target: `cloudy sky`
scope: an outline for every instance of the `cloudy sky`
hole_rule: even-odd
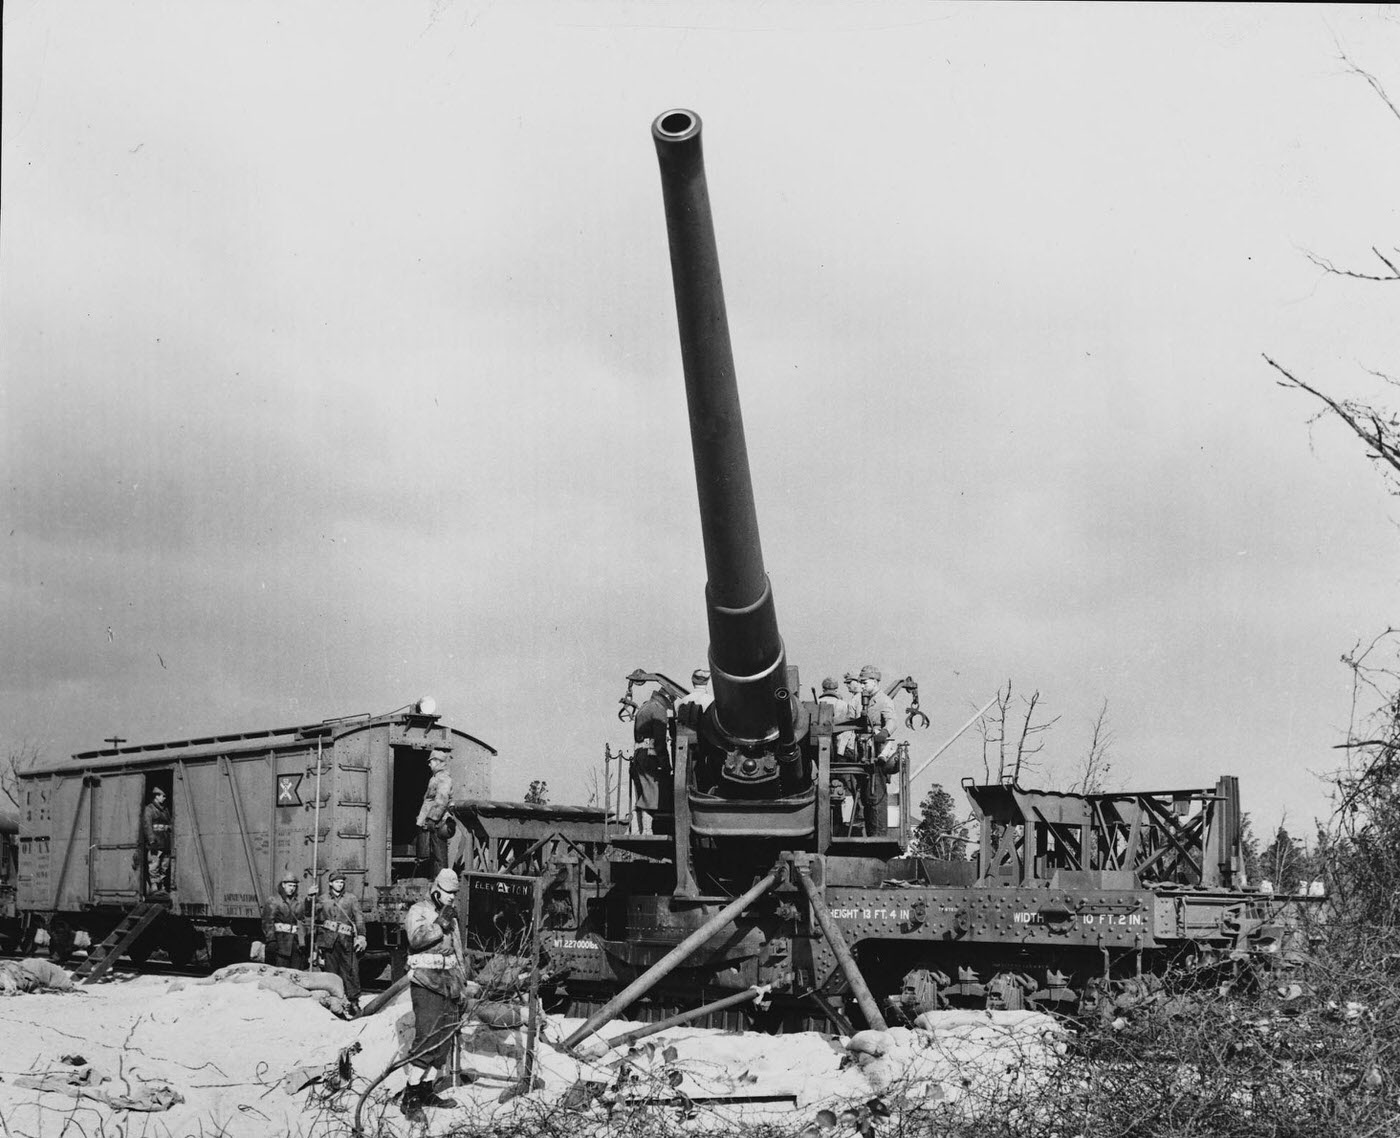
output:
[[[1395,621],[1397,510],[1356,442],[1273,381],[1261,352],[1342,393],[1369,394],[1368,372],[1400,359],[1394,291],[1324,276],[1306,252],[1361,266],[1398,233],[1400,123],[1338,56],[1343,50],[1400,94],[1400,15],[1394,7],[1058,6],[897,3],[10,3],[4,5],[3,213],[0,217],[0,398],[5,482],[0,720],[8,747],[30,741],[54,759],[119,735],[137,743],[388,710],[431,692],[450,721],[499,747],[498,798],[546,777],[554,801],[583,801],[605,745],[629,741],[613,712],[633,667],[685,677],[705,657],[704,574],[651,119],[674,105],[699,111],[766,558],[789,655],[807,686],[866,661],[917,678],[934,725],[913,740],[917,762],[1008,681],[1059,720],[1045,738],[1041,782],[1068,782],[1107,699],[1115,786],[1201,786],[1234,772],[1257,822],[1307,830],[1349,711],[1344,651]],[[981,774],[981,742],[969,732],[920,782]]]

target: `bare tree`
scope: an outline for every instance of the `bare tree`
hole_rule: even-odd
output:
[[[1335,397],[1313,382],[1301,378],[1265,353],[1263,359],[1282,379],[1275,379],[1279,386],[1304,392],[1324,405],[1312,421],[1329,416],[1339,419],[1367,446],[1369,458],[1379,466],[1391,492],[1400,496],[1400,416],[1394,411],[1362,400]],[[1400,283],[1400,246],[1383,252],[1378,245],[1372,245],[1371,251],[1383,267],[1383,271],[1369,271],[1339,266],[1329,259],[1312,253],[1307,254],[1310,261],[1331,276],[1372,283]],[[1400,111],[1377,78],[1355,63],[1343,52],[1340,59],[1350,72],[1364,79],[1396,119],[1400,121]],[[1367,373],[1391,387],[1400,388],[1400,378],[1384,370],[1366,368]]]
[[[1391,626],[1367,643],[1357,642],[1341,661],[1352,670],[1352,706],[1346,741],[1337,746],[1347,754],[1343,767],[1329,774],[1335,809],[1330,827],[1319,831],[1312,868],[1326,875],[1337,918],[1331,925],[1334,931],[1357,929],[1364,944],[1373,943],[1378,932],[1385,929],[1393,936],[1400,927],[1400,631]],[[1391,493],[1400,495],[1400,414],[1390,405],[1358,399],[1337,397],[1265,355],[1279,386],[1304,392],[1321,405],[1314,419],[1336,417],[1360,439]],[[1327,275],[1371,286],[1400,283],[1400,247],[1370,247],[1382,269],[1342,268],[1329,259],[1309,253],[1309,259]],[[1341,58],[1348,71],[1364,79],[1396,121],[1400,121],[1400,110],[1379,80],[1342,53]],[[1388,370],[1364,369],[1390,389],[1400,389],[1400,378]],[[1272,849],[1287,856],[1291,841],[1281,827]]]
[[[1106,697],[1092,725],[1089,747],[1080,764],[1077,776],[1068,787],[1069,793],[1094,794],[1102,792],[1112,771],[1111,749],[1114,737],[1107,718],[1108,701]]]
[[[600,807],[605,809],[610,808],[608,780],[606,773],[597,767],[592,767],[589,772],[586,785],[587,794],[586,805],[592,807]]]
[[[1058,721],[1059,716],[1037,723],[1035,719],[1041,696],[1037,689],[1028,697],[1019,697],[1021,708],[1013,707],[1013,683],[1009,678],[1007,684],[997,692],[995,711],[978,721],[983,743],[983,762],[986,781],[993,781],[993,769],[995,765],[995,781],[1001,782],[1005,777],[1017,782],[1023,774],[1030,774],[1039,769],[1038,755],[1045,745],[1040,736]]]
[[[0,761],[0,795],[15,807],[19,807],[18,773],[36,764],[41,756],[40,748],[35,742],[24,740],[12,746],[4,759]]]
[[[1351,720],[1346,741],[1337,746],[1347,754],[1343,767],[1330,775],[1335,810],[1330,832],[1319,833],[1317,860],[1340,910],[1355,927],[1367,935],[1379,929],[1400,930],[1400,630],[1388,628],[1365,645],[1359,643],[1341,659],[1353,672]]]

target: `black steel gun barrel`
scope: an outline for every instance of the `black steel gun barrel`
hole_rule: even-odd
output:
[[[771,589],[764,567],[701,145],[701,120],[693,111],[677,109],[660,114],[651,126],[661,173],[707,573],[706,602],[710,636],[711,679],[717,725],[732,742],[751,745],[776,740],[785,710],[774,692],[786,686],[785,651],[778,630]]]

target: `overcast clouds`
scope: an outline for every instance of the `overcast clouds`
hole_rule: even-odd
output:
[[[1341,652],[1395,620],[1395,508],[1355,442],[1271,382],[1261,351],[1340,391],[1366,393],[1365,367],[1395,366],[1400,335],[1392,294],[1323,277],[1304,250],[1358,264],[1396,235],[1400,150],[1391,113],[1336,57],[1342,47],[1400,94],[1395,8],[854,4],[466,4],[5,4],[3,215],[0,219],[0,391],[7,490],[0,723],[57,758],[119,733],[134,742],[388,710],[432,692],[450,721],[500,747],[499,798],[546,776],[555,801],[581,800],[604,745],[628,740],[613,714],[625,674],[638,665],[683,677],[705,655],[702,560],[651,119],[673,105],[700,112],[765,552],[785,641],[806,685],[865,661],[920,680],[934,724],[913,749],[931,749],[1009,678],[1059,716],[1044,757],[1063,781],[1107,698],[1119,785],[1202,785],[1236,772],[1255,818],[1305,828],[1348,711]],[[981,769],[971,736],[934,767],[945,786]]]

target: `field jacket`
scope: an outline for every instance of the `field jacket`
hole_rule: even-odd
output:
[[[414,904],[405,915],[403,923],[409,950],[408,963],[411,984],[431,989],[454,1001],[462,997],[466,976],[466,963],[458,921],[444,918],[430,899],[425,899]]]

